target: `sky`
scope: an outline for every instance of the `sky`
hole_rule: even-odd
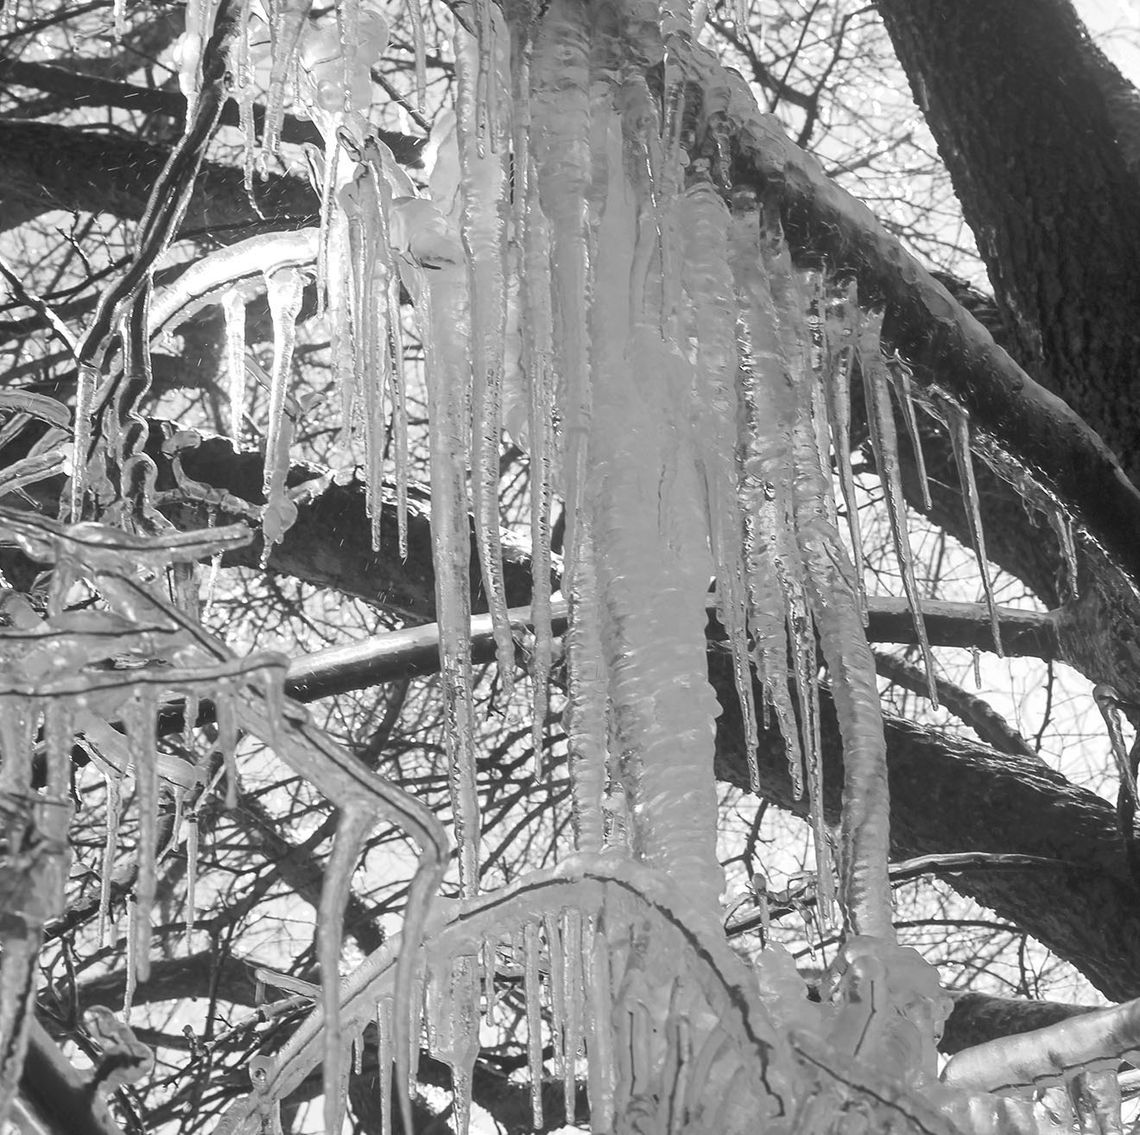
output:
[[[1108,56],[1134,84],[1140,85],[1140,0],[1076,0],[1075,5],[1091,34]]]

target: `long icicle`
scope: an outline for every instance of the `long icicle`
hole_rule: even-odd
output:
[[[506,698],[512,694],[515,653],[505,594],[500,533],[499,486],[501,438],[501,407],[506,319],[505,228],[506,147],[501,144],[502,127],[495,110],[500,100],[492,96],[502,83],[495,44],[506,39],[491,17],[495,10],[488,0],[482,5],[479,35],[475,41],[457,24],[455,49],[457,80],[457,130],[461,177],[462,212],[461,233],[466,254],[470,303],[472,376],[471,411],[472,458],[471,481],[477,545],[496,647],[498,674]]]
[[[934,708],[938,707],[937,685],[933,656],[926,629],[915,572],[903,493],[895,424],[887,371],[880,351],[880,337],[884,311],[880,308],[864,314],[859,340],[859,359],[872,442],[886,501],[891,533],[904,589],[923,660],[929,696]]]
[[[803,747],[790,692],[789,651],[792,645],[787,614],[793,603],[792,584],[797,554],[788,537],[792,524],[790,504],[790,414],[784,405],[788,394],[778,385],[764,380],[779,360],[771,295],[762,265],[758,216],[752,201],[741,200],[732,222],[730,240],[743,363],[738,376],[741,419],[739,506],[745,522],[744,557],[749,603],[748,623],[753,639],[757,667],[783,738],[789,773],[796,799],[803,793],[805,759],[814,764],[809,731],[805,731],[806,743]],[[820,857],[820,875],[826,875],[826,856]],[[807,691],[801,688],[801,710],[806,709]]]
[[[134,943],[135,976],[138,981],[146,981],[150,971],[151,914],[155,899],[157,878],[159,784],[156,742],[157,718],[157,702],[146,687],[141,687],[134,699],[128,715],[128,745],[135,768],[136,792],[139,816],[139,834],[137,850],[138,877],[132,923],[129,931]]]
[[[865,638],[849,562],[831,518],[827,500],[831,490],[829,466],[819,449],[811,411],[810,368],[804,352],[803,300],[792,272],[789,253],[778,220],[765,217],[765,256],[780,332],[784,378],[794,406],[793,432],[795,523],[797,538],[807,569],[806,580],[812,611],[830,676],[843,745],[844,783],[841,859],[841,896],[850,931],[894,941],[889,879],[889,801],[884,733],[873,657]]]
[[[704,479],[709,514],[710,538],[716,561],[718,615],[728,635],[735,683],[744,722],[746,755],[752,792],[759,791],[758,733],[747,627],[747,591],[743,569],[743,522],[737,494],[737,436],[739,412],[736,391],[738,365],[732,277],[728,254],[729,215],[718,192],[708,180],[698,180],[681,199],[681,228],[684,233],[684,278],[691,318],[690,340],[695,344],[693,403],[699,448],[698,459]]]
[[[470,540],[467,468],[469,414],[466,395],[469,376],[467,345],[469,329],[464,270],[458,263],[430,272],[430,293],[418,299],[418,310],[424,320],[431,462],[431,524],[436,581],[436,604],[440,633],[441,674],[445,719],[445,739],[459,863],[460,890],[465,897],[478,891],[479,802],[477,789],[472,667],[470,657]]]
[[[867,608],[861,526],[851,459],[851,420],[850,387],[858,338],[859,313],[855,280],[850,279],[832,284],[824,324],[825,353],[824,382],[831,432],[831,440],[845,508],[855,571],[855,580],[861,608],[865,616]]]
[[[303,296],[303,279],[299,269],[288,267],[271,273],[265,280],[274,333],[273,358],[269,396],[264,482],[265,504],[262,524],[263,534],[262,564],[266,562],[273,545],[281,540],[296,516],[296,506],[288,499],[286,486],[292,425],[288,419],[287,400],[296,336],[296,323]]]
[[[525,183],[526,202],[523,211],[523,269],[520,282],[520,296],[527,333],[523,337],[523,364],[528,392],[528,417],[530,452],[530,504],[532,596],[531,609],[534,640],[531,679],[533,684],[532,707],[532,741],[536,774],[541,768],[549,700],[548,689],[553,653],[551,622],[551,509],[553,493],[554,419],[553,324],[550,291],[550,252],[548,227],[539,205],[533,170]]]
[[[542,207],[551,224],[551,260],[555,317],[561,327],[556,353],[563,413],[562,434],[564,485],[566,570],[571,572],[576,543],[574,530],[583,508],[591,411],[587,298],[590,293],[586,211],[591,165],[590,82],[590,33],[588,8],[575,0],[553,0],[542,21],[533,56],[533,142]]]
[[[995,649],[999,657],[1003,654],[996,600],[993,590],[985,544],[978,491],[974,473],[968,417],[966,411],[949,399],[942,400],[955,461],[959,474],[967,520],[985,595]]]

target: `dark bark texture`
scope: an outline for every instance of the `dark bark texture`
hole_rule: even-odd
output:
[[[1140,98],[1090,41],[1067,0],[880,0],[878,7],[950,174],[965,216],[975,235],[1021,362],[1031,374],[1074,406],[1116,453],[1130,478],[1140,484],[1140,266],[1139,151],[1133,149],[1140,124]]]

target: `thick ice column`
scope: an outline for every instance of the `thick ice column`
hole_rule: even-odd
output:
[[[631,308],[638,286],[630,281],[646,250],[637,246],[647,230],[639,215],[650,203],[637,200],[625,176],[620,122],[612,114],[605,135],[604,175],[609,185],[597,232],[596,289],[591,325],[594,413],[590,438],[591,476],[588,493],[594,518],[599,586],[605,607],[603,629],[622,778],[631,801],[634,854],[669,874],[683,895],[713,924],[724,879],[715,852],[717,804],[713,775],[714,720],[719,708],[706,676],[705,604],[714,568],[708,545],[708,526],[688,431],[689,366],[676,349],[662,341],[655,315]]]

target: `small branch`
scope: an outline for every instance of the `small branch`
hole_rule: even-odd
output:
[[[1040,760],[1039,754],[983,699],[975,696],[953,683],[940,679],[937,683],[938,698],[942,705],[972,729],[984,743],[999,751],[1033,760]],[[917,668],[894,656],[876,650],[874,654],[877,672],[905,690],[925,696],[927,692],[927,680],[925,674]]]
[[[953,874],[978,871],[1067,870],[1072,866],[1062,861],[1039,856],[1010,853],[966,852],[926,855],[891,864],[888,870],[890,882],[897,883],[930,874]],[[777,919],[799,910],[816,905],[817,899],[809,883],[787,896],[787,900],[770,906],[766,915],[752,914],[725,927],[726,936],[733,937],[762,927],[767,920]]]

